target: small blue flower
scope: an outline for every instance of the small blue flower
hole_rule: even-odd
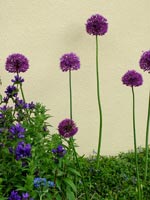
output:
[[[46,186],[46,178],[40,178],[38,177],[34,179],[34,187],[39,188],[37,187]]]
[[[54,187],[54,185],[55,185],[53,181],[47,181],[47,179],[46,178],[42,178],[38,177],[34,179],[34,187],[36,188],[43,187],[47,187],[45,186],[50,187]]]
[[[53,181],[48,181],[49,188],[50,187],[54,187],[55,185]]]

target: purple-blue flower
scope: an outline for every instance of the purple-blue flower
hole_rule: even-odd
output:
[[[16,97],[15,104],[15,108],[21,108],[26,109],[28,107],[27,103],[24,102],[24,100],[17,98]]]
[[[78,56],[74,53],[66,53],[68,54],[64,54],[60,59],[60,67],[63,72],[65,72],[69,70],[78,70],[80,67],[80,61]]]
[[[21,76],[17,75],[13,77],[15,78],[11,80],[14,84],[19,84],[24,82],[24,80]]]
[[[26,157],[30,157],[31,155],[31,145],[30,144],[26,144],[23,142],[19,142],[15,150],[16,160],[19,160]]]
[[[22,195],[21,197],[18,193],[18,191],[13,190],[10,195],[8,199],[9,200],[29,200],[30,195],[28,194],[30,193],[25,192],[27,193],[22,193]],[[33,200],[31,197],[30,200]]]
[[[134,70],[130,70],[126,72],[122,78],[122,80],[123,84],[124,84],[131,87],[136,87],[142,85],[143,81],[142,75]]]
[[[29,63],[27,58],[23,55],[19,53],[14,53],[16,54],[12,54],[8,56],[6,62],[5,67],[8,72],[12,73],[16,73],[23,72],[27,71],[29,67]]]
[[[76,126],[76,125],[73,120],[69,119],[65,119],[59,123],[58,128],[59,134],[66,138],[72,137],[73,136],[77,133],[78,129]]]
[[[59,145],[56,149],[52,149],[52,153],[56,155],[58,157],[63,157],[66,153],[66,151],[62,145]]]
[[[8,97],[4,97],[3,100],[4,103],[8,103],[9,98]]]
[[[28,200],[30,196],[29,193],[22,193],[22,200]]]
[[[15,97],[17,96],[18,92],[17,88],[16,87],[12,85],[13,86],[9,85],[6,89],[6,91],[5,92],[8,98]]]
[[[148,71],[150,74],[150,50],[146,51],[142,54],[142,55],[139,62],[140,68],[144,70],[144,71]]]
[[[10,195],[8,199],[9,200],[21,200],[21,196],[17,193],[19,192],[13,190]]]
[[[86,30],[88,34],[93,35],[103,35],[107,32],[108,28],[108,26],[107,19],[103,17],[103,16],[99,14],[94,14],[96,15],[92,15],[87,21],[86,26]]]
[[[25,131],[25,127],[24,129],[21,124],[17,123],[19,124],[14,125],[10,127],[9,132],[12,134],[13,138],[16,134],[18,137],[19,138],[24,138],[25,136],[24,135]]]
[[[35,108],[35,104],[32,102],[31,102],[27,104],[27,108],[31,110]]]

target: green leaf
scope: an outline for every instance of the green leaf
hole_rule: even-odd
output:
[[[56,200],[61,200],[62,199],[60,195],[58,194],[57,193]]]
[[[73,183],[71,179],[67,178],[65,178],[64,181],[67,185],[71,187],[74,192],[76,193],[77,191],[75,184]]]
[[[75,196],[73,192],[69,189],[68,188],[66,192],[67,200],[75,200]]]
[[[73,168],[68,168],[68,172],[69,171],[78,176],[81,177],[80,173]]]

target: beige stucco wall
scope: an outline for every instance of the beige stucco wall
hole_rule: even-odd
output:
[[[99,39],[100,48],[99,57],[100,61],[101,95],[104,116],[103,133],[102,154],[115,154],[121,151],[126,151],[133,148],[132,120],[131,111],[132,102],[131,95],[131,89],[122,85],[121,80],[122,75],[129,69],[134,69],[143,74],[144,80],[144,86],[135,89],[136,95],[137,129],[137,141],[138,145],[144,145],[149,81],[149,74],[141,71],[138,64],[142,51],[150,49],[150,0],[67,0],[0,0],[0,75],[2,79],[3,85],[1,89],[4,91],[13,75],[6,72],[4,68],[6,58],[9,54],[18,52],[27,56],[30,61],[30,69],[24,75],[25,79],[24,88],[28,102],[32,100],[41,102],[50,109],[50,114],[54,116],[49,122],[54,126],[51,130],[52,134],[57,128],[57,124],[63,119],[69,116],[69,102],[68,79],[68,73],[63,73],[59,68],[59,59],[63,53],[74,52],[80,57],[81,63],[81,69],[72,73],[73,89],[73,116],[79,128],[79,132],[75,137],[79,146],[78,152],[87,154],[91,154],[93,149],[97,150],[98,134],[98,111],[96,95],[95,52],[95,38],[87,34],[85,30],[85,25],[86,21],[92,14],[99,13],[106,17],[109,23],[109,30],[107,34]]]

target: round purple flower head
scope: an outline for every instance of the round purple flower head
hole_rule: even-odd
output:
[[[86,26],[86,30],[88,34],[93,35],[103,35],[107,32],[108,28],[108,26],[107,19],[103,17],[103,16],[99,14],[94,14],[96,15],[92,15],[87,21]]]
[[[150,49],[149,51],[145,51],[142,55],[139,62],[140,68],[144,70],[144,71],[148,71],[150,74]]]
[[[58,128],[59,134],[66,138],[72,137],[73,136],[77,133],[78,129],[76,126],[76,125],[73,120],[69,119],[64,119],[64,120],[60,122]]]
[[[134,85],[136,87],[142,85],[143,81],[142,75],[134,70],[128,70],[130,71],[126,72],[122,78],[123,85],[124,83],[125,85],[133,87]]]
[[[60,59],[60,67],[63,72],[65,71],[65,72],[69,70],[78,70],[80,67],[80,61],[78,56],[74,53],[67,53],[69,54],[64,54]]]
[[[12,54],[8,56],[6,62],[5,67],[7,71],[11,73],[22,72],[26,72],[29,67],[28,59],[23,55],[18,53],[14,53],[16,54]]]

